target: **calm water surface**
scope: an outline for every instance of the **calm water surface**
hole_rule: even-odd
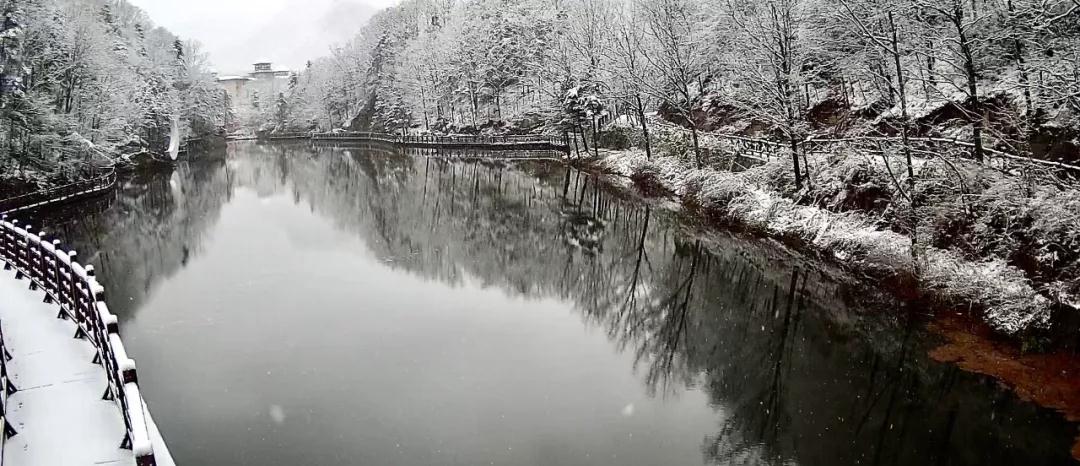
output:
[[[664,211],[614,193],[592,179],[555,163],[523,162],[514,165],[438,160],[365,149],[243,143],[230,146],[227,153],[181,164],[170,172],[134,176],[111,198],[76,206],[80,216],[59,213],[46,220],[102,275],[127,344],[139,365],[141,387],[179,465],[426,465],[1065,464],[1076,429],[1055,414],[1021,401],[994,382],[929,360],[925,355],[934,344],[912,310],[836,283],[767,244],[722,235],[697,236]]]

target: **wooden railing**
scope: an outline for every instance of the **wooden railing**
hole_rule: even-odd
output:
[[[382,133],[368,132],[330,132],[326,133],[312,133],[312,140],[330,140],[363,141],[372,141],[396,144],[401,143],[401,136]]]
[[[810,138],[797,143],[799,149],[811,153],[830,153],[845,147],[852,147],[874,154],[880,154],[888,147],[897,151],[902,141],[900,137],[870,136],[841,138]],[[909,142],[916,156],[924,158],[949,154],[951,153],[965,159],[973,159],[974,143],[955,139],[918,137],[910,137]],[[712,133],[706,133],[707,136],[723,140],[732,144],[738,152],[743,152],[765,160],[784,155],[790,156],[790,145],[782,142],[731,135]],[[1030,164],[1074,174],[1080,174],[1080,166],[1061,162],[1017,155],[984,146],[983,150],[987,158],[986,163],[998,169],[1009,170],[1021,164]]]
[[[903,138],[896,136],[854,136],[845,138],[810,138],[796,142],[797,149],[813,153],[827,153],[834,152],[846,146],[877,155],[882,154],[887,146],[897,153]],[[700,132],[701,136],[719,139],[731,145],[738,155],[767,161],[777,157],[790,157],[791,149],[790,142],[756,138],[716,132]],[[1080,174],[1080,165],[1013,154],[983,145],[987,165],[1002,170],[1009,170],[1025,164],[1044,167],[1075,176]],[[974,143],[957,139],[922,137],[909,137],[909,141],[916,157],[927,158],[951,154],[964,159],[974,159]],[[679,131],[688,131],[678,125],[667,123],[654,123],[658,127]]]
[[[339,132],[337,133],[312,133],[312,140],[374,141],[415,147],[443,147],[493,149],[520,149],[531,148],[545,150],[569,150],[569,140],[564,136],[536,135],[509,135],[497,136],[463,135],[442,136],[430,135],[395,135],[382,133],[364,132]]]
[[[266,139],[273,140],[302,139],[309,139],[313,136],[311,132],[284,132],[282,133],[270,133],[266,135]]]
[[[99,193],[112,188],[117,180],[117,175],[114,169],[109,168],[105,173],[96,177],[60,186],[0,200],[0,213],[12,213],[40,207],[45,205],[62,202],[89,195]]]
[[[15,435],[16,432],[8,420],[7,416],[8,408],[8,397],[15,392],[16,387],[10,382],[7,363],[12,358],[6,347],[1,324],[0,326],[0,428],[4,429],[0,435],[0,458],[3,458],[3,454],[7,439]]]
[[[896,137],[884,137],[864,136],[856,137],[828,139],[822,138],[808,139],[800,144],[810,153],[830,152],[843,145],[857,146],[867,150],[879,152],[886,146],[890,146],[897,150],[903,139]],[[1003,170],[1008,170],[1019,164],[1032,164],[1080,175],[1080,166],[1062,162],[1022,156],[984,146],[983,150],[987,163]],[[948,154],[951,151],[959,151],[961,158],[974,159],[975,143],[956,139],[921,137],[909,137],[909,145],[915,150],[916,154],[924,157]]]
[[[44,289],[46,302],[59,304],[59,318],[74,320],[77,327],[75,337],[88,339],[95,348],[94,362],[101,365],[106,372],[108,385],[104,390],[104,398],[115,402],[122,414],[127,431],[119,446],[132,450],[138,466],[152,466],[156,464],[144,403],[139,389],[135,363],[128,355],[119,337],[117,317],[110,313],[105,301],[105,290],[97,281],[93,267],[80,265],[75,259],[76,252],[61,250],[58,240],[47,241],[44,232],[34,233],[30,226],[20,227],[17,220],[9,220],[5,214],[0,221],[0,257],[5,263],[4,269],[16,269],[16,279],[29,278],[31,289]]]

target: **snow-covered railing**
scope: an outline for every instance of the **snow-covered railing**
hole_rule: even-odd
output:
[[[266,135],[266,139],[273,140],[303,139],[309,139],[313,136],[311,132],[282,132],[280,133],[270,133]]]
[[[382,133],[364,132],[338,132],[334,133],[312,133],[312,140],[375,141],[414,147],[440,147],[463,148],[496,149],[522,149],[557,150],[564,151],[569,150],[570,145],[567,136],[537,135],[511,135],[497,136],[463,135],[440,136],[432,135],[395,135]]]
[[[312,140],[334,140],[357,141],[369,141],[384,142],[393,144],[397,144],[401,142],[401,135],[392,135],[383,133],[367,132],[329,132],[325,133],[312,133]]]
[[[3,431],[0,435],[0,458],[3,458],[3,454],[7,439],[17,434],[7,418],[8,406],[8,397],[15,392],[15,387],[10,381],[7,366],[7,362],[11,359],[11,355],[7,350],[2,329],[2,325],[0,325],[0,427]]]
[[[17,220],[8,220],[5,214],[0,221],[0,257],[5,263],[4,269],[16,269],[16,279],[29,278],[31,289],[42,289],[45,293],[45,302],[59,305],[59,318],[74,320],[77,326],[75,337],[88,339],[96,349],[94,363],[101,365],[107,374],[108,385],[104,391],[104,398],[115,402],[122,414],[126,429],[125,436],[120,443],[121,448],[132,449],[137,466],[152,466],[156,463],[143,401],[139,390],[135,362],[127,354],[118,334],[118,319],[109,310],[104,300],[105,288],[98,283],[92,266],[83,266],[75,260],[76,252],[60,249],[58,240],[46,241],[44,232],[34,233],[30,226],[20,227]]]
[[[257,140],[258,138],[257,136],[249,134],[234,134],[232,135],[226,135],[225,138],[228,141],[244,141]]]
[[[66,201],[102,192],[112,188],[117,180],[117,175],[114,169],[109,168],[105,173],[99,176],[65,185],[37,191],[22,195],[0,200],[0,213],[10,213],[32,209],[47,205]]]
[[[719,133],[704,133],[705,135],[733,143],[738,151],[755,155],[767,160],[785,153],[790,155],[790,145],[781,142]],[[872,144],[876,146],[895,145],[902,143],[902,138],[883,136],[862,136],[860,137],[834,138],[810,138],[798,142],[797,146],[810,152],[828,152],[841,145],[863,145]],[[989,159],[989,163],[994,163],[995,159],[1000,162],[1000,169],[1008,169],[1010,164],[1029,163],[1080,175],[1080,166],[1061,162],[1017,155],[984,146],[983,150]],[[939,153],[945,149],[959,149],[965,152],[973,152],[975,143],[955,139],[920,137],[909,137],[908,141],[922,153],[931,152]]]
[[[860,137],[836,138],[812,138],[801,142],[799,146],[805,146],[808,151],[815,152],[826,151],[835,146],[845,144],[885,144],[896,145],[902,143],[902,138],[898,137],[874,136],[862,136]],[[1030,163],[1076,174],[1080,174],[1080,166],[1066,163],[1011,154],[1003,151],[984,146],[983,150],[992,164],[995,158],[1002,163],[1001,169],[1007,169],[1010,163]],[[974,152],[975,143],[957,139],[922,137],[909,137],[908,139],[911,144],[924,152],[929,151],[939,151],[950,148],[962,150],[966,152]]]

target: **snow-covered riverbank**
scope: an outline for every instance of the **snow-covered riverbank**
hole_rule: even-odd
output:
[[[892,282],[891,287],[899,288],[899,282],[909,283],[921,294],[951,305],[959,305],[979,310],[981,318],[1001,333],[1014,334],[1049,328],[1054,307],[1072,302],[1056,293],[1057,303],[1047,295],[1047,287],[1037,288],[1023,271],[1009,264],[1002,258],[970,260],[957,251],[926,245],[918,245],[918,260],[912,260],[912,242],[909,236],[881,226],[881,219],[857,210],[831,210],[807,201],[798,202],[774,189],[768,178],[788,168],[784,161],[775,161],[738,173],[707,168],[696,169],[691,161],[668,157],[655,157],[648,161],[642,151],[601,151],[598,158],[580,160],[578,164],[629,179],[642,191],[674,195],[685,205],[714,220],[759,234],[775,237],[810,249],[857,273]]]

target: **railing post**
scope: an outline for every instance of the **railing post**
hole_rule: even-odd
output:
[[[10,270],[11,266],[9,260],[9,252],[10,254],[9,245],[9,230],[6,225],[7,221],[7,215],[2,215],[0,218],[0,237],[0,254],[4,262],[4,270]]]
[[[19,252],[21,257],[20,266],[16,273],[16,278],[20,279],[27,274],[32,274],[32,254],[31,250],[32,246],[32,242],[30,238],[32,227],[29,224],[22,228],[24,231]]]
[[[67,270],[69,277],[69,285],[68,289],[70,298],[70,314],[74,321],[81,327],[85,319],[82,309],[82,305],[81,292],[79,288],[80,281],[76,274],[75,269],[77,263],[75,260],[77,253],[74,249],[67,252],[68,259]]]
[[[32,262],[30,290],[37,290],[44,279],[44,268],[45,254],[43,246],[45,231],[39,231],[31,246],[31,250],[34,256]]]
[[[60,308],[58,318],[65,319],[69,317],[68,313],[70,308],[70,305],[64,292],[65,286],[64,277],[61,266],[62,260],[59,254],[67,254],[61,250],[60,246],[61,242],[57,239],[53,239],[52,244],[53,272],[55,278],[54,295],[57,302]]]

